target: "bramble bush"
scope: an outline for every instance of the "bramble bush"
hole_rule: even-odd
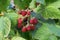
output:
[[[14,0],[14,2],[15,6],[11,9],[8,8],[8,7],[10,4],[10,0],[0,0],[0,40],[60,40],[60,0]]]

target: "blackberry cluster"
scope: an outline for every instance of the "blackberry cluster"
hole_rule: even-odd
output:
[[[19,18],[18,21],[18,28],[21,28],[21,31],[24,32],[31,31],[35,29],[35,25],[39,22],[38,21],[35,17],[30,18],[31,14],[30,16],[31,12],[30,10],[21,10],[23,11],[18,11],[18,14],[23,16],[24,18]],[[25,16],[26,16],[27,17],[25,17]]]

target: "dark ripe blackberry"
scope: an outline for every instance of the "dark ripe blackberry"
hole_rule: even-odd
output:
[[[24,22],[27,22],[28,21],[28,17],[27,16],[24,20]]]
[[[28,20],[28,17],[26,17],[23,21],[23,25],[26,25]]]
[[[25,23],[22,25],[26,26],[27,24],[27,22],[23,22]]]
[[[11,9],[16,10],[15,6]]]

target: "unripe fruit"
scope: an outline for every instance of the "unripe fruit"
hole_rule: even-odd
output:
[[[32,24],[34,23],[32,18],[30,21],[31,25]]]
[[[38,20],[35,18],[34,18],[30,20],[30,23],[33,24],[37,24]]]
[[[20,18],[19,20],[18,18],[18,23],[21,24],[22,24],[23,20],[22,22],[22,18]]]
[[[31,30],[31,26],[29,24],[27,27],[28,32],[29,31]]]
[[[22,26],[22,24],[18,24],[18,28],[21,28]]]
[[[25,11],[23,11],[21,12],[22,16],[24,16],[28,13]]]
[[[33,20],[34,24],[37,24],[38,22],[38,21],[35,17]]]
[[[22,24],[22,19],[20,17],[18,20],[18,28],[21,28]]]
[[[27,31],[26,27],[23,27],[22,30],[22,32],[26,32]]]
[[[31,13],[28,9],[27,14],[28,15],[30,16]]]
[[[31,26],[31,30],[35,30],[35,26]]]

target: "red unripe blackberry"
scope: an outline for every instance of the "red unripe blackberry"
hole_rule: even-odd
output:
[[[24,16],[28,13],[25,11],[23,11],[21,12],[22,16]]]
[[[33,24],[37,24],[38,20],[35,18],[34,18],[30,20],[30,23]]]
[[[19,24],[22,24],[23,21],[22,18],[19,18],[18,21]]]
[[[31,30],[35,30],[35,26],[31,26]]]
[[[23,25],[18,23],[18,28],[21,28],[22,26]]]
[[[26,26],[25,28],[24,26],[22,29],[22,32],[26,32],[27,30]]]
[[[34,23],[32,18],[30,21],[31,25],[32,24]]]
[[[22,24],[22,19],[20,17],[18,20],[18,28],[21,28]]]
[[[33,20],[34,24],[37,24],[38,22],[38,21],[35,17]]]
[[[27,14],[28,15],[30,16],[31,13],[28,9]]]
[[[28,32],[29,31],[31,30],[31,26],[29,24],[27,27]]]

